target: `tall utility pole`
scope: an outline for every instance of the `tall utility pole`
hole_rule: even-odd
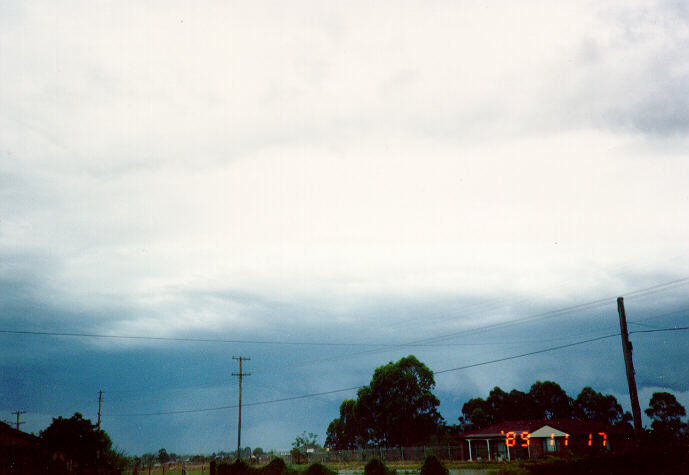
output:
[[[248,373],[242,373],[242,361],[250,360],[250,358],[242,357],[241,356],[237,357],[233,356],[233,360],[234,359],[239,361],[239,373],[233,373],[233,376],[238,376],[239,380],[239,401],[238,408],[239,406],[238,423],[237,452],[237,460],[241,459],[241,422],[242,394],[242,377],[251,375]]]
[[[16,430],[19,430],[20,425],[26,423],[24,422],[20,422],[20,415],[26,413],[26,411],[16,411],[11,413],[16,415]]]
[[[103,390],[99,390],[98,407],[98,414],[97,425],[97,429],[100,430],[101,414],[101,406]]]
[[[617,301],[620,324],[622,344],[631,403],[634,427],[636,443],[640,444],[642,432],[641,413],[638,397],[635,379],[635,374],[632,357],[632,344],[629,340],[623,297],[618,297]]]

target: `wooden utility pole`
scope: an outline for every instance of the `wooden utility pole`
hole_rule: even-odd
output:
[[[16,411],[11,413],[16,415],[16,430],[19,430],[20,425],[26,423],[24,422],[20,422],[20,415],[26,413],[26,411]]]
[[[99,390],[98,407],[98,414],[97,425],[97,429],[100,430],[101,414],[101,406],[103,390]]]
[[[618,297],[617,301],[620,325],[622,344],[631,403],[634,427],[635,436],[637,447],[640,443],[643,429],[641,419],[641,412],[639,403],[635,378],[635,374],[632,357],[632,344],[629,340],[623,297]]]
[[[236,357],[233,356],[233,360],[234,359],[239,361],[239,373],[233,373],[233,376],[238,376],[239,380],[239,401],[238,408],[239,406],[238,423],[237,452],[237,460],[241,459],[241,419],[242,411],[241,413],[242,403],[242,377],[251,375],[248,373],[242,373],[242,361],[250,360],[250,358],[240,357],[242,356]]]

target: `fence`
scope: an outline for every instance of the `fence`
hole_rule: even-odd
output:
[[[465,452],[461,446],[422,446],[420,447],[405,447],[385,448],[385,447],[350,450],[333,450],[308,453],[304,456],[306,463],[312,463],[317,462],[328,463],[365,462],[374,458],[389,462],[422,461],[429,455],[434,454],[440,459],[450,461],[466,459]],[[280,456],[288,464],[293,463],[291,454],[281,454]]]

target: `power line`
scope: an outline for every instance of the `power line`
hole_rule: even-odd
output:
[[[0,333],[42,336],[74,337],[112,339],[185,342],[279,345],[349,347],[358,346],[379,347],[366,351],[332,358],[338,358],[363,354],[376,353],[392,348],[423,346],[444,346],[477,345],[473,343],[437,344],[437,342],[464,335],[469,335],[506,327],[539,321],[575,311],[596,307],[614,301],[616,297],[610,297],[552,310],[516,319],[444,334],[440,336],[427,338],[404,343],[383,343],[337,342],[292,341],[280,340],[256,340],[209,338],[173,337],[130,335],[118,335],[97,333],[44,331],[0,329]],[[630,296],[637,297],[665,290],[689,283],[689,277],[659,284],[625,293]],[[326,361],[330,359],[324,359],[313,362]]]
[[[114,414],[107,414],[103,417],[132,417],[153,416],[164,415],[183,414],[208,412],[238,408],[238,405],[233,405],[196,409],[160,412],[140,413]],[[308,398],[332,394],[359,389],[360,386],[353,387],[321,392],[289,397],[243,404],[244,407],[249,406],[257,406]]]
[[[648,333],[666,332],[679,331],[684,331],[689,330],[689,327],[674,327],[670,328],[659,328],[647,330],[638,330],[629,332],[629,334]]]
[[[434,375],[463,370],[472,368],[516,359],[559,350],[620,336],[620,332],[614,333],[570,343],[551,347],[516,355],[471,364],[437,371],[432,371]],[[136,417],[169,415],[210,412],[238,408],[238,405],[229,405],[209,408],[182,410],[141,413],[111,414],[105,415],[102,417]],[[349,391],[356,390],[363,386],[352,387],[276,399],[243,404],[244,407],[251,406],[258,406],[309,398],[326,395]],[[651,333],[663,331],[688,331],[689,327],[675,327],[666,329],[644,330],[629,333]]]
[[[514,326],[548,319],[569,313],[597,307],[609,303],[616,302],[617,297],[608,297],[545,312],[521,318],[473,328],[445,334],[435,337],[417,340],[396,346],[390,345],[369,350],[306,361],[288,366],[286,367],[301,367],[324,362],[341,360],[353,357],[380,353],[387,351],[392,347],[397,348],[445,340],[459,336],[466,336],[506,327]],[[633,297],[638,297],[666,290],[689,283],[689,277],[687,277],[624,293]]]
[[[528,356],[592,342],[620,335],[616,333],[599,337],[559,346],[522,354],[474,364],[470,365],[433,372],[435,374],[440,374],[499,362]],[[206,412],[230,409],[239,407],[236,405],[231,405],[209,408],[184,410],[176,411],[124,414],[114,414],[108,416],[110,417],[132,417],[181,414]],[[245,406],[256,406],[302,399],[354,390],[362,386],[356,386],[323,392],[307,394],[303,395],[243,404]]]
[[[580,341],[568,344],[552,347],[530,352],[483,362],[463,366],[434,372],[434,374],[439,374],[466,369],[501,362],[534,355],[548,352],[571,347],[619,336],[619,332],[616,333]]]

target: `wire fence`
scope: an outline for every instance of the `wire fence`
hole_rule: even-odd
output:
[[[299,456],[300,460],[293,460],[292,454],[284,453],[279,455],[287,464],[298,463],[333,463],[364,462],[376,458],[386,462],[424,461],[427,456],[432,454],[443,460],[453,461],[466,459],[464,447],[456,445],[448,445],[446,446],[428,446],[384,448],[386,447],[350,450],[337,450],[321,451],[303,454]]]

